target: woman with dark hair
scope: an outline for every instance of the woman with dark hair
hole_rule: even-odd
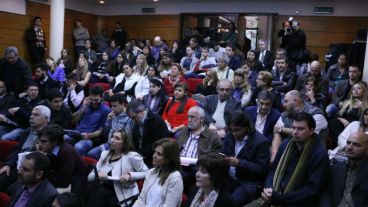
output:
[[[149,90],[149,94],[145,95],[143,98],[142,102],[145,106],[148,109],[160,115],[161,116],[167,103],[168,99],[168,97],[167,97],[163,86],[162,81],[156,78],[154,78],[149,80],[149,85],[150,89]]]
[[[66,75],[72,72],[72,62],[73,62],[71,57],[70,57],[68,49],[64,48],[65,49],[62,49],[60,58],[59,58],[56,63],[58,67],[59,66],[63,68]]]
[[[160,76],[162,79],[167,78],[170,72],[170,70],[173,64],[174,63],[170,54],[166,52],[165,52],[161,55],[160,56],[160,61],[158,65],[158,69],[160,73]],[[161,48],[160,50],[160,55],[161,53]]]
[[[214,153],[210,153],[201,156],[197,162],[196,185],[199,188],[194,195],[190,196],[186,205],[186,207],[214,207],[235,206],[231,198],[231,196],[226,190],[225,183],[228,177],[229,173],[229,167],[225,160],[223,156]]]
[[[92,196],[89,201],[89,206],[115,206],[118,202],[129,198],[139,193],[138,186],[136,181],[144,178],[148,170],[147,166],[143,163],[143,157],[136,152],[133,151],[133,142],[130,134],[125,128],[114,132],[111,137],[110,144],[110,151],[103,151],[99,160],[96,166],[98,173],[98,177],[102,184],[97,191],[101,193],[97,198]],[[88,180],[92,181],[96,179],[96,176],[94,170],[88,175]]]
[[[247,54],[247,60],[249,61],[251,70],[258,72],[262,70],[263,70],[263,68],[262,64],[257,57],[256,52],[255,50],[249,50]]]
[[[133,53],[133,48],[130,42],[126,42],[124,50],[121,53],[123,57],[123,60],[124,64],[128,64],[131,67],[133,67],[135,63],[135,57]]]
[[[52,204],[52,207],[82,207],[84,206],[82,201],[81,200],[78,196],[79,195],[73,194],[75,193],[70,193],[66,192],[66,193],[59,194],[55,199]]]
[[[337,63],[329,67],[328,71],[327,72],[326,79],[328,79],[331,88],[334,89],[336,85],[340,80],[347,79],[349,78],[348,70],[348,66],[347,57],[346,55],[342,53],[338,57]]]
[[[306,82],[303,92],[302,90],[302,95],[305,102],[317,107],[323,110],[324,109],[327,102],[327,97],[321,93],[318,93],[316,89],[317,89],[318,83],[314,76],[309,76],[306,81]]]
[[[188,126],[188,121],[187,114],[190,108],[197,105],[196,101],[193,99],[189,97],[188,91],[188,87],[186,83],[178,82],[180,83],[175,84],[174,91],[174,96],[170,99],[166,105],[164,112],[162,116],[163,120],[166,122],[168,129],[175,133],[178,130],[184,126]]]
[[[112,67],[109,67],[110,82],[113,82],[115,78],[116,77],[123,71],[123,67],[124,63],[123,60],[123,56],[120,52],[116,57],[116,58],[113,62],[111,66]]]
[[[216,71],[217,70],[210,70],[208,71],[207,71],[204,79],[203,80],[202,84],[197,85],[196,90],[196,94],[200,94],[204,96],[217,94],[217,89],[216,89],[218,81],[219,81]]]
[[[171,97],[174,95],[174,87],[176,83],[182,82],[186,82],[184,78],[182,76],[182,70],[181,66],[177,63],[173,63],[170,70],[169,71],[169,75],[168,73],[167,78],[165,78],[163,82],[165,89],[167,95]]]
[[[108,49],[108,53],[110,61],[111,60],[115,60],[115,59],[120,52],[119,48],[117,47],[116,42],[113,38],[111,41],[110,39],[110,45]]]
[[[148,65],[155,65],[155,60],[154,58],[151,54],[151,49],[149,45],[145,45],[142,50],[142,51],[141,55],[142,54],[146,57],[146,61]]]
[[[157,68],[150,66],[149,66],[146,71],[144,76],[143,74],[141,78],[140,78],[135,88],[135,97],[136,99],[141,101],[145,95],[149,94],[150,86],[150,80],[154,78],[158,78],[159,73],[158,72]],[[139,57],[141,55],[140,53]]]
[[[109,90],[108,91],[109,96],[111,96],[116,93],[120,93],[125,95],[127,97],[128,101],[129,102],[135,95],[135,88],[139,80],[139,76],[138,76],[133,73],[133,69],[127,64],[123,64],[123,72],[116,77],[115,80],[115,84],[113,88]]]
[[[180,42],[176,40],[174,40],[172,44],[172,47],[170,49],[170,53],[173,58],[173,59],[175,63],[179,63],[181,59],[183,54],[182,53],[182,52],[179,47],[180,46]]]
[[[109,73],[111,65],[109,59],[109,55],[107,51],[103,51],[105,52],[102,52],[102,57],[100,61],[98,63],[96,67],[92,73],[91,81],[89,82],[94,83],[108,83],[110,79],[109,77]]]
[[[133,207],[140,207],[153,206],[162,207],[160,206],[169,207],[173,207],[180,206],[183,189],[183,181],[180,172],[180,149],[178,143],[173,139],[165,138],[161,139],[154,143],[154,147],[153,164],[154,168],[147,173],[143,187],[138,199],[135,203]]]

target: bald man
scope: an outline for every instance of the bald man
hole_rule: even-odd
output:
[[[326,119],[322,110],[314,106],[304,102],[300,92],[296,90],[292,90],[286,94],[283,102],[283,106],[285,110],[281,115],[281,116],[277,122],[274,127],[274,136],[272,141],[271,152],[271,163],[274,158],[283,139],[291,136],[293,131],[292,126],[292,121],[295,114],[302,112],[306,112],[312,115],[316,123],[315,133],[319,135],[319,138],[323,147],[326,147],[326,142],[328,130],[328,124]]]
[[[296,90],[300,91],[304,89],[308,77],[313,76],[318,84],[315,93],[321,93],[326,96],[328,96],[329,87],[329,83],[327,79],[324,78],[321,74],[321,69],[322,69],[321,65],[319,61],[313,61],[310,65],[310,69],[308,73],[300,75],[297,80],[295,88]]]
[[[331,162],[329,174],[329,180],[320,202],[320,207],[339,206],[368,206],[368,135],[363,132],[359,131],[350,135],[345,146],[345,152],[347,157],[347,161],[338,161],[333,159]]]

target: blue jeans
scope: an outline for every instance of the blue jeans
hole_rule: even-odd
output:
[[[108,150],[110,149],[110,145],[107,143],[103,143],[105,144],[102,144],[92,149],[88,152],[87,156],[96,159],[94,160],[99,160],[100,156],[103,150],[104,151]]]
[[[7,126],[0,126],[0,140],[3,141],[18,141],[19,136],[23,133],[24,129],[20,128],[14,128]]]
[[[86,156],[88,151],[93,147],[93,141],[88,139],[84,139],[80,140],[75,138],[68,135],[64,135],[64,140],[70,144],[75,146],[74,147],[74,148],[79,155],[82,156]]]
[[[338,112],[339,109],[337,105],[336,107],[336,105],[332,103],[330,104],[326,107],[326,112],[327,118],[331,118],[336,112]]]

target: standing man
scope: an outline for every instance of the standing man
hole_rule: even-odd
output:
[[[90,37],[88,30],[88,29],[82,26],[82,22],[78,19],[76,19],[75,22],[75,27],[73,30],[73,35],[75,43],[75,57],[79,57],[80,53],[83,53],[84,47],[85,49],[84,45],[85,41],[89,39]]]
[[[124,49],[124,47],[123,47],[127,41],[127,34],[122,25],[120,21],[117,21],[115,24],[115,30],[112,32],[111,39],[113,39],[115,40],[117,45],[120,49]]]
[[[267,50],[267,48],[268,44],[267,44],[266,40],[262,39],[258,41],[258,47],[259,51],[257,52],[256,56],[262,64],[263,68],[268,71],[271,71],[273,63],[273,59],[271,51]]]
[[[42,28],[42,21],[41,17],[37,16],[34,19],[33,26],[30,27],[26,32],[26,39],[32,63],[32,65],[34,65],[42,62],[44,59],[46,48],[46,43],[45,34]]]

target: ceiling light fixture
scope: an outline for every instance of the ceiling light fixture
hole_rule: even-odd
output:
[[[159,0],[154,0],[152,1],[157,2]]]
[[[101,1],[103,0],[99,1],[100,4],[104,4],[105,2],[106,1]]]

